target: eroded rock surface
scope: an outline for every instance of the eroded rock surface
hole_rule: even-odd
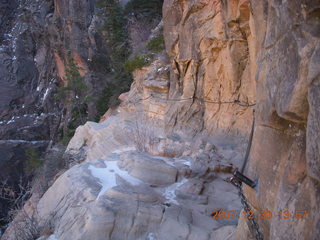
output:
[[[132,126],[130,122],[120,123],[119,114],[109,118],[95,127],[95,131],[90,131],[85,135],[81,132],[90,128],[91,122],[79,129],[76,136],[69,144],[69,151],[74,151],[82,145],[87,144],[87,151],[89,159],[85,162],[73,167],[62,175],[45,194],[41,199],[37,208],[37,213],[43,225],[50,221],[54,235],[58,239],[89,239],[219,239],[215,236],[225,236],[234,233],[236,220],[228,221],[215,220],[210,218],[211,211],[219,209],[240,211],[241,207],[237,194],[237,190],[231,185],[221,179],[229,175],[216,173],[213,170],[218,164],[218,151],[213,151],[213,146],[202,150],[198,155],[209,154],[217,156],[208,161],[208,166],[212,166],[212,171],[208,169],[199,176],[199,169],[193,164],[197,161],[196,157],[163,157],[159,151],[157,155],[137,151],[134,139],[125,142],[117,148],[113,145],[114,149],[108,148],[99,151],[100,159],[93,160],[91,151],[97,152],[91,145],[96,137],[107,132],[112,132],[113,127],[117,129],[117,141],[113,137],[105,139],[105,147],[115,142],[120,143]],[[180,144],[181,152],[191,144]],[[230,163],[237,158],[227,158],[227,153],[225,161]],[[224,226],[230,226],[230,228],[224,228],[213,234],[213,230],[219,229]],[[172,140],[166,143],[172,144]],[[87,139],[86,143],[81,140]]]

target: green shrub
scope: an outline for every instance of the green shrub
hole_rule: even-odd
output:
[[[67,97],[71,97],[70,101],[76,101],[73,98],[77,97],[83,99],[85,96],[88,89],[88,88],[84,80],[84,77],[81,76],[79,72],[80,68],[74,61],[72,57],[69,55],[67,60],[67,64],[65,72],[66,72],[66,75],[64,80],[67,82],[67,85],[58,89],[58,93],[56,97],[60,99],[63,99]],[[80,100],[76,100],[77,103]]]
[[[162,33],[160,34],[149,41],[147,45],[147,49],[155,53],[156,53],[160,52],[164,50],[164,38]]]
[[[99,121],[100,117],[101,116],[109,109],[107,108],[112,108],[120,104],[120,100],[118,98],[121,93],[126,92],[130,90],[130,86],[132,82],[131,79],[131,74],[127,72],[123,71],[124,72],[119,72],[113,76],[117,79],[117,83],[109,83],[107,87],[103,90],[101,97],[97,100],[97,102],[96,106],[98,114],[97,113],[96,121]]]
[[[31,172],[35,170],[41,166],[43,162],[42,161],[40,158],[39,154],[37,150],[33,148],[29,148],[25,150],[26,160],[26,170],[29,172]]]
[[[105,45],[108,50],[109,69],[112,74],[113,82],[108,84],[108,85],[103,91],[96,103],[97,115],[96,120],[99,120],[100,116],[104,114],[107,110],[109,108],[117,106],[120,102],[118,97],[121,93],[129,91],[132,80],[131,72],[150,63],[152,55],[139,55],[127,60],[131,53],[129,41],[128,22],[126,15],[133,13],[139,18],[143,18],[152,25],[158,24],[162,14],[162,10],[163,0],[131,0],[123,10],[118,0],[98,0],[96,6],[98,7],[98,11],[103,22],[99,30],[99,32],[103,39],[102,45]],[[154,53],[162,51],[164,47],[160,36],[156,39],[150,41],[150,51],[154,52]],[[104,65],[104,61],[100,61],[103,59],[95,59],[94,64],[99,68]]]
[[[137,55],[130,60],[126,61],[124,65],[124,70],[126,70],[128,72],[132,72],[137,69],[141,68],[148,65],[151,61],[152,55],[148,55],[142,54],[141,55]]]
[[[72,126],[72,124],[70,125],[68,125],[67,131],[63,133],[63,135],[60,141],[60,143],[64,145],[65,146],[67,146],[69,143],[72,137],[74,136],[75,130],[76,127]]]

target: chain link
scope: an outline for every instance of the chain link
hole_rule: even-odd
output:
[[[247,218],[250,224],[249,228],[250,228],[251,231],[254,231],[254,233],[256,240],[263,240],[263,235],[260,231],[258,223],[255,221],[254,217],[255,216],[250,213],[254,213],[253,212],[245,196],[244,195],[240,182],[235,179],[231,180],[231,183],[238,188],[238,194],[240,198],[245,212],[246,212]]]

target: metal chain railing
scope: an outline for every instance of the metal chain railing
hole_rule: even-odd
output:
[[[253,211],[252,210],[245,196],[244,195],[242,188],[241,183],[235,179],[232,179],[231,182],[234,186],[236,186],[239,192],[238,193],[239,196],[245,212],[247,216],[247,220],[248,220],[250,225],[249,227],[252,232],[254,232],[254,233],[256,240],[263,240],[263,235],[260,231],[259,226],[254,217]]]
[[[243,173],[246,167],[250,152],[253,139],[254,130],[255,122],[255,112],[253,109],[253,118],[252,127],[248,144],[243,165],[240,171],[240,173],[236,167],[233,172],[233,177],[232,177],[226,180],[233,184],[238,190],[238,194],[239,196],[248,220],[249,222],[249,227],[250,231],[254,234],[256,240],[263,240],[263,235],[260,230],[257,222],[254,217],[254,213],[251,208],[243,192],[242,187],[242,183],[244,183],[254,189],[256,187],[256,183],[246,176]]]
[[[164,98],[156,97],[151,94],[147,97],[142,99],[137,99],[135,102],[129,101],[131,103],[137,104],[136,103],[147,100],[151,98],[152,98],[164,101],[171,101],[178,102],[192,100],[196,100],[204,103],[215,104],[236,104],[243,107],[252,107],[256,105],[256,103],[244,103],[237,99],[229,101],[214,101],[197,97],[195,96],[188,98],[184,98],[182,99],[178,98],[176,99]]]

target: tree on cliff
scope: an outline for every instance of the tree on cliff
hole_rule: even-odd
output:
[[[129,43],[128,22],[122,7],[117,0],[99,0],[97,3],[100,15],[103,20],[100,31],[103,37],[104,43],[108,50],[108,56],[110,59],[111,72],[113,81],[104,89],[102,95],[97,102],[98,118],[105,113],[108,108],[113,107],[119,104],[118,96],[122,93],[128,91],[132,82],[132,75],[124,70],[124,64],[131,52]]]
[[[127,59],[130,54],[129,39],[129,34],[126,28],[128,23],[126,19],[122,8],[117,0],[99,0],[96,5],[102,10],[101,14],[104,19],[101,29],[104,33],[104,38],[105,42],[109,49],[111,61],[112,68],[116,71],[121,71],[122,69],[123,62]]]
[[[125,7],[125,11],[127,14],[132,13],[137,17],[146,19],[149,24],[156,23],[157,25],[162,16],[162,12],[163,0],[132,0],[127,3]]]
[[[75,62],[71,55],[68,55],[66,68],[65,72],[65,76],[66,86],[60,88],[57,97],[64,100],[66,107],[65,122],[63,132],[63,138],[67,141],[73,134],[76,127],[80,125],[85,123],[87,116],[87,103],[92,100],[86,95],[88,88],[86,84],[83,76],[79,73],[80,68]]]

